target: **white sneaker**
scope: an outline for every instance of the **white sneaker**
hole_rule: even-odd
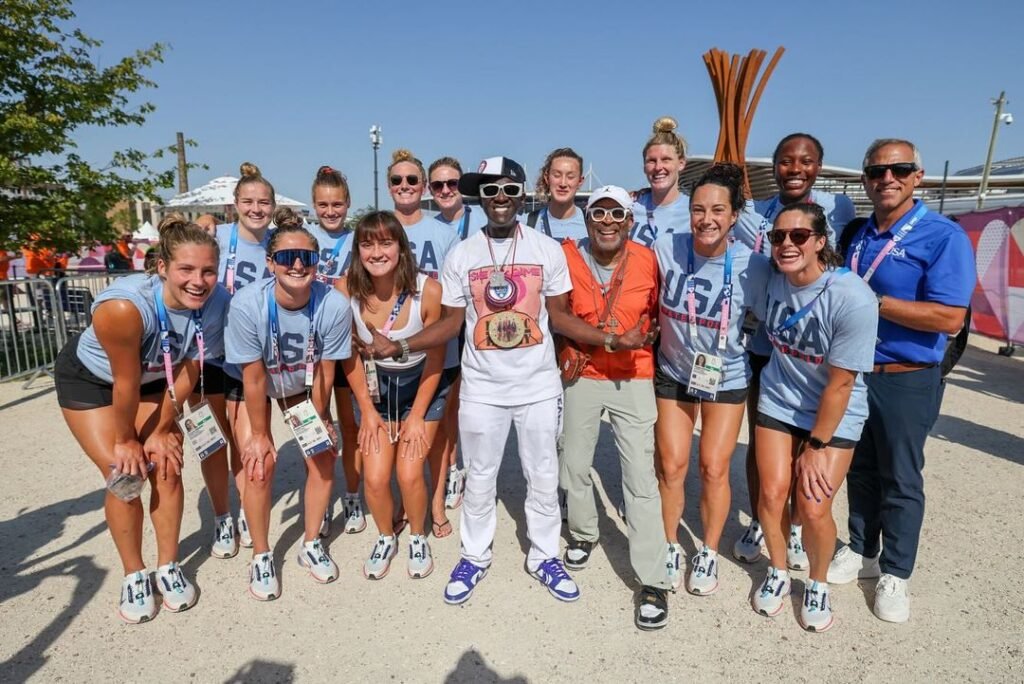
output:
[[[763,539],[763,532],[759,523],[757,520],[753,520],[743,533],[742,537],[735,542],[732,551],[734,558],[745,563],[753,563],[760,559],[762,551],[761,546]]]
[[[280,586],[276,571],[272,552],[269,551],[258,555],[253,558],[250,565],[250,575],[249,592],[252,597],[261,601],[269,601],[280,597]]]
[[[398,547],[397,536],[389,536],[379,535],[370,556],[364,564],[363,573],[367,579],[381,579],[388,574],[392,560],[397,554]]]
[[[424,535],[410,535],[409,542],[409,549],[408,576],[415,579],[427,577],[434,570],[434,565],[429,545]]]
[[[704,596],[714,594],[719,588],[718,575],[717,552],[705,546],[691,560],[691,569],[687,577],[687,589],[691,594]]]
[[[788,572],[773,567],[769,567],[764,581],[755,592],[752,598],[752,606],[757,613],[767,617],[775,617],[784,609],[786,600],[791,594],[792,584]]]
[[[240,510],[238,521],[238,527],[240,546],[247,548],[252,548],[253,542],[247,522],[244,510]]]
[[[366,526],[366,522],[361,503],[361,500],[358,493],[352,494],[346,493],[343,498],[343,513],[345,520],[344,530],[346,534],[352,534],[359,533],[365,530]]]
[[[888,622],[899,623],[908,622],[910,615],[910,601],[908,585],[908,581],[886,573],[882,573],[876,587],[874,606],[874,613],[880,619]]]
[[[238,551],[238,542],[233,519],[230,513],[215,518],[215,527],[213,541],[210,554],[214,557],[223,559],[230,558],[236,555]]]
[[[680,544],[676,543],[668,543],[666,557],[666,571],[673,592],[677,590],[682,585],[681,553],[682,549]]]
[[[829,566],[827,574],[827,581],[831,584],[843,584],[851,582],[857,579],[865,579],[874,578],[880,576],[879,557],[867,558],[854,551],[848,546],[843,546],[834,556]]]
[[[318,582],[325,584],[332,582],[338,578],[339,574],[338,567],[324,548],[321,541],[317,538],[309,542],[304,542],[298,556],[298,564],[307,569],[312,577]]]
[[[122,585],[118,613],[122,620],[131,624],[144,623],[154,618],[157,612],[157,606],[148,573],[144,571],[138,571],[125,577]]]
[[[158,568],[156,575],[158,589],[163,597],[163,607],[172,612],[181,612],[195,605],[198,595],[194,586],[186,578],[179,565],[174,561]]]
[[[795,525],[791,525],[790,534],[787,546],[787,564],[789,569],[802,571],[808,569],[809,565],[809,560],[802,542],[802,526]]]
[[[812,581],[809,585],[805,584],[804,596],[798,621],[805,630],[818,633],[826,631],[832,627],[834,623],[830,594],[828,584]]]
[[[452,465],[449,470],[446,484],[445,505],[446,509],[457,509],[461,504],[463,500],[465,481],[465,471],[456,465]]]

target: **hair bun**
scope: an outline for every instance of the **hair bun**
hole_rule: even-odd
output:
[[[278,228],[294,229],[303,227],[303,217],[289,207],[280,207],[273,213],[273,221]]]
[[[672,116],[664,116],[657,119],[654,123],[652,129],[655,134],[662,132],[668,133],[675,131],[678,127],[678,123]]]
[[[392,154],[392,164],[409,161],[414,161],[415,157],[408,149],[402,148],[398,148]]]
[[[260,169],[253,163],[247,161],[240,164],[240,173],[241,177],[261,177]]]
[[[168,231],[183,229],[188,226],[190,222],[180,213],[175,212],[167,215],[160,221],[157,229],[161,240]]]

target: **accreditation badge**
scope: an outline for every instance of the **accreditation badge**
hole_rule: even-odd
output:
[[[688,394],[703,400],[714,401],[722,378],[722,358],[712,354],[700,352],[695,355],[687,387]]]
[[[189,413],[177,419],[179,427],[186,440],[200,462],[204,461],[211,455],[228,444],[220,425],[207,402],[205,400],[190,409]]]
[[[486,327],[488,337],[495,346],[507,349],[516,347],[523,343],[527,330],[526,315],[516,311],[509,310],[499,312],[492,315],[487,322]]]
[[[364,359],[363,362],[368,391],[372,402],[376,403],[380,403],[380,396],[379,381],[376,364],[373,359]]]
[[[297,442],[305,457],[310,457],[333,448],[332,439],[322,420],[316,410],[311,400],[307,399],[283,412],[285,421]]]

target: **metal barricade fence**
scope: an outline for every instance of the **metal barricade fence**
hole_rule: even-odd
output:
[[[26,387],[41,374],[51,374],[55,359],[66,338],[64,330],[64,315],[51,280],[34,278],[30,279],[0,281],[0,381],[29,376]]]
[[[77,274],[64,277],[56,282],[55,290],[63,315],[63,327],[66,339],[82,332],[91,324],[92,316],[91,309],[96,297],[114,280],[129,273],[114,273],[98,272]]]

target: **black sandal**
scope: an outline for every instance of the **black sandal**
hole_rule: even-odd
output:
[[[649,631],[663,628],[668,623],[668,613],[667,590],[645,585],[638,591],[635,613],[635,625],[642,630]]]

